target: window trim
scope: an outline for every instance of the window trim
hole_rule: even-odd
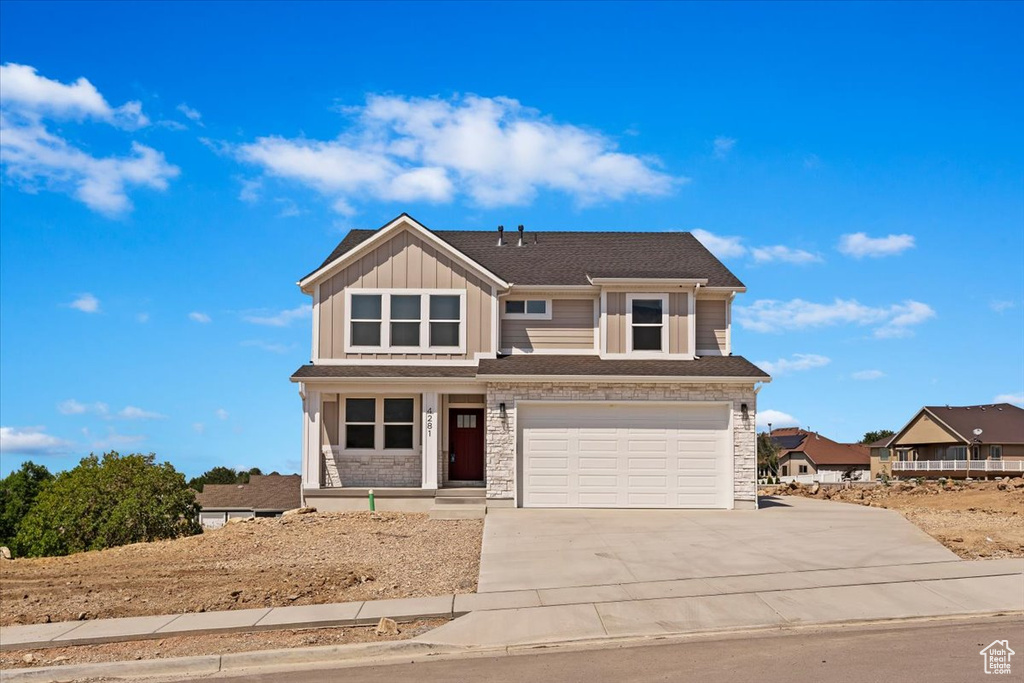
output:
[[[990,444],[988,447],[988,458],[991,460],[1002,460],[1002,456],[1003,448],[1001,444]]]
[[[669,355],[669,293],[626,293],[626,346],[627,354],[633,357],[654,357],[659,358]],[[662,305],[661,338],[661,350],[657,351],[649,350],[633,350],[633,304],[634,300],[660,300]],[[653,324],[639,324],[643,326],[656,326]]]
[[[466,344],[468,323],[467,314],[467,290],[461,289],[364,288],[345,288],[344,340],[344,353],[386,353],[390,354],[423,353],[462,355],[466,354]],[[430,325],[429,299],[430,295],[451,296],[459,296],[459,346],[431,346],[429,333]],[[352,320],[352,297],[360,295],[381,295],[381,346],[359,346],[352,343],[352,323],[357,321]],[[412,321],[391,320],[391,295],[404,296],[421,296],[420,319],[420,344],[416,346],[391,346],[391,323]]]
[[[339,408],[338,412],[339,426],[339,447],[341,454],[352,455],[419,455],[421,451],[421,437],[420,433],[421,415],[421,400],[419,394],[381,394],[362,393],[356,394],[339,396]],[[413,399],[413,447],[409,449],[401,448],[384,449],[384,402],[388,399]],[[347,448],[347,433],[346,408],[348,399],[375,399],[374,440],[374,448]],[[410,423],[386,423],[406,425]],[[360,422],[355,424],[364,425],[369,423]]]
[[[540,297],[509,297],[502,300],[501,309],[503,319],[510,320],[552,320],[552,308],[553,304],[552,299]],[[545,305],[545,313],[541,314],[525,312],[528,302],[536,302],[541,300]],[[524,313],[508,313],[506,310],[508,302],[514,302],[519,301],[524,301]]]
[[[804,464],[799,464],[798,467],[798,474],[806,474],[809,472],[808,465]]]

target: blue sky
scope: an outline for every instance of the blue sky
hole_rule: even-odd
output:
[[[300,460],[300,401],[287,376],[309,357],[308,301],[294,285],[353,227],[376,227],[405,210],[431,228],[484,229],[523,223],[530,229],[696,230],[750,288],[735,301],[733,350],[768,367],[777,378],[760,393],[759,410],[779,427],[794,420],[840,440],[854,440],[869,429],[900,427],[921,404],[969,404],[1024,399],[1024,53],[1016,33],[1024,20],[1021,4],[460,4],[3,3],[0,36],[3,142],[0,199],[0,407],[3,474],[28,457],[61,470],[92,450],[152,451],[192,475],[218,464],[293,471]]]

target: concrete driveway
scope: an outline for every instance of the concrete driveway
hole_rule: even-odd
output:
[[[762,500],[763,508],[757,511],[500,509],[488,511],[485,521],[478,592],[577,587],[695,578],[777,574],[783,588],[788,574],[807,570],[872,567],[958,560],[957,556],[894,511],[847,504],[788,497]]]

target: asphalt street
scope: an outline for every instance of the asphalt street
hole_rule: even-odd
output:
[[[219,683],[325,683],[343,680],[364,683],[411,681],[419,683],[534,681],[558,681],[648,683],[655,681],[696,682],[818,683],[824,681],[839,683],[960,683],[985,680],[1024,681],[1024,618],[1018,616],[1001,618],[849,627],[718,636],[667,643],[654,641],[640,645],[612,645],[594,649],[558,649],[482,657],[459,657],[435,661],[311,670],[250,672],[243,676],[211,677]],[[1011,675],[986,675],[980,650],[995,640],[1005,640],[1019,654],[1011,659]]]

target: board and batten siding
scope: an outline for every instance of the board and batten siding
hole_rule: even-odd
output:
[[[607,354],[626,354],[628,349],[627,340],[627,291],[610,291],[605,294],[606,309],[605,314],[607,333]],[[689,298],[691,294],[684,292],[669,292],[669,352],[673,354],[690,354],[692,350],[689,343]],[[660,294],[651,292],[652,297]],[[637,293],[638,297],[644,293]]]
[[[520,350],[524,351],[545,350],[593,350],[594,346],[596,299],[552,299],[551,304],[551,320],[521,319],[501,319],[500,347],[504,350]]]
[[[491,286],[474,273],[434,246],[409,231],[404,230],[320,284],[319,354],[321,359],[363,359],[374,360],[396,358],[415,360],[472,360],[477,353],[490,353],[494,351],[491,336],[493,310]],[[466,289],[466,354],[424,353],[345,353],[345,290],[362,288],[429,289]]]
[[[729,302],[724,299],[702,299],[698,298],[696,302],[696,347],[697,353],[712,351],[725,355],[729,352],[728,345],[728,310]]]

